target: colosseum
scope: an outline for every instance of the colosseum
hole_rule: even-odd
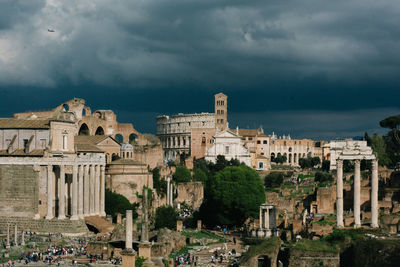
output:
[[[160,139],[164,152],[164,160],[165,162],[177,160],[183,162],[187,157],[198,158],[204,157],[205,150],[212,144],[213,136],[217,130],[224,130],[228,128],[227,115],[227,96],[222,93],[214,95],[215,105],[215,113],[205,113],[185,114],[181,113],[171,116],[163,115],[157,117],[157,135]]]

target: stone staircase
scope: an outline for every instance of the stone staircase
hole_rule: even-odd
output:
[[[10,231],[12,234],[16,223],[19,231],[30,231],[40,233],[61,233],[67,235],[72,235],[76,236],[83,235],[87,234],[89,231],[86,225],[84,220],[71,220],[67,219],[63,220],[60,220],[56,218],[50,220],[42,219],[35,219],[23,217],[4,217],[0,216],[0,231],[6,234],[7,228],[7,224],[11,225],[10,226]]]
[[[110,233],[113,231],[114,227],[114,225],[101,217],[97,215],[95,216],[89,216],[85,217],[85,220],[86,224],[87,224],[94,227],[101,233]]]

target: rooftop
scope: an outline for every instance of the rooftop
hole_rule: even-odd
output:
[[[48,119],[36,119],[32,120],[26,119],[4,118],[0,118],[0,129],[49,129],[50,127],[50,120]]]

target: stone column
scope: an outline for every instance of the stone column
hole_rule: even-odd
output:
[[[10,247],[10,226],[11,225],[7,224],[7,238],[6,249],[9,249]]]
[[[65,219],[65,172],[64,165],[60,165],[60,182],[59,201],[59,214],[58,219]]]
[[[25,246],[24,232],[25,231],[22,231],[21,240],[21,246]]]
[[[360,192],[361,188],[360,181],[360,160],[355,160],[354,169],[355,169],[354,172],[354,227],[357,228],[361,227],[360,214]]]
[[[18,229],[17,224],[15,224],[14,235],[14,239],[15,237],[14,242],[14,246],[18,246]]]
[[[264,228],[266,229],[270,229],[269,224],[269,208],[266,208],[265,210],[264,217],[265,215],[264,224]]]
[[[371,192],[371,227],[375,228],[379,227],[378,222],[378,162],[375,158],[372,162],[372,171]]]
[[[90,215],[94,215],[95,213],[95,206],[94,208],[95,200],[95,187],[94,189],[95,183],[94,181],[95,177],[95,170],[94,165],[90,165],[90,183],[89,187],[90,191],[89,198],[89,211]]]
[[[79,165],[78,178],[79,176],[78,191],[78,216],[81,220],[82,219],[84,218],[83,213],[84,200],[83,199],[83,190],[84,186],[83,182],[84,174],[84,170],[83,165]]]
[[[53,167],[52,165],[48,165],[47,168],[47,212],[46,219],[51,219],[54,217],[53,214],[53,176],[52,178]]]
[[[125,249],[121,252],[122,258],[122,266],[125,267],[135,267],[135,260],[136,252],[133,250],[132,245],[132,210],[127,210],[126,213],[126,234]]]
[[[173,206],[173,192],[174,188],[173,190],[174,187],[172,183],[170,185],[170,192],[171,190],[170,195],[170,205]]]
[[[148,192],[147,188],[143,187],[143,191],[142,198],[143,196],[142,203],[142,225],[141,238],[141,242],[148,242],[148,228],[147,230],[148,224]]]
[[[106,216],[105,209],[105,167],[106,166],[102,165],[100,171],[100,207],[100,215],[102,216]]]
[[[126,237],[125,248],[128,249],[132,249],[132,222],[133,224],[132,217],[132,210],[126,210]]]
[[[167,194],[166,199],[167,197],[167,201],[166,205],[170,205],[170,177],[167,177]]]
[[[88,216],[90,212],[89,205],[90,187],[89,189],[90,182],[89,169],[89,165],[85,165],[84,168],[84,197],[84,216]]]
[[[343,160],[338,159],[337,162],[337,198],[336,202],[337,218],[337,227],[344,227],[343,218]]]
[[[75,163],[73,166],[72,191],[72,199],[71,218],[69,219],[73,220],[77,220],[78,218],[78,167]]]
[[[97,215],[101,214],[100,213],[100,165],[96,165],[95,168],[95,173],[94,180],[95,184],[94,189],[95,190],[94,195],[95,199],[94,202],[94,213]]]

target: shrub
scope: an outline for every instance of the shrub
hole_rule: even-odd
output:
[[[282,184],[284,175],[283,174],[282,172],[273,172],[265,176],[264,181],[265,186],[271,188],[278,187]]]
[[[190,182],[191,178],[191,174],[189,170],[188,170],[186,166],[178,166],[173,176],[174,181],[178,183],[186,182]]]
[[[113,192],[109,189],[105,189],[105,212],[113,217],[115,217],[118,213],[125,214],[127,209],[128,210],[133,210],[133,217],[136,218],[137,216],[136,210],[137,208],[137,203],[131,204],[129,201],[126,197],[120,194]]]
[[[322,172],[318,172],[316,173],[315,174],[315,181],[317,182],[324,183],[329,182],[333,182],[333,178],[331,174],[330,173]]]
[[[163,228],[167,228],[173,230],[176,228],[176,224],[178,217],[178,216],[174,208],[170,206],[162,206],[157,208],[156,212],[155,221],[155,228],[158,229]]]

